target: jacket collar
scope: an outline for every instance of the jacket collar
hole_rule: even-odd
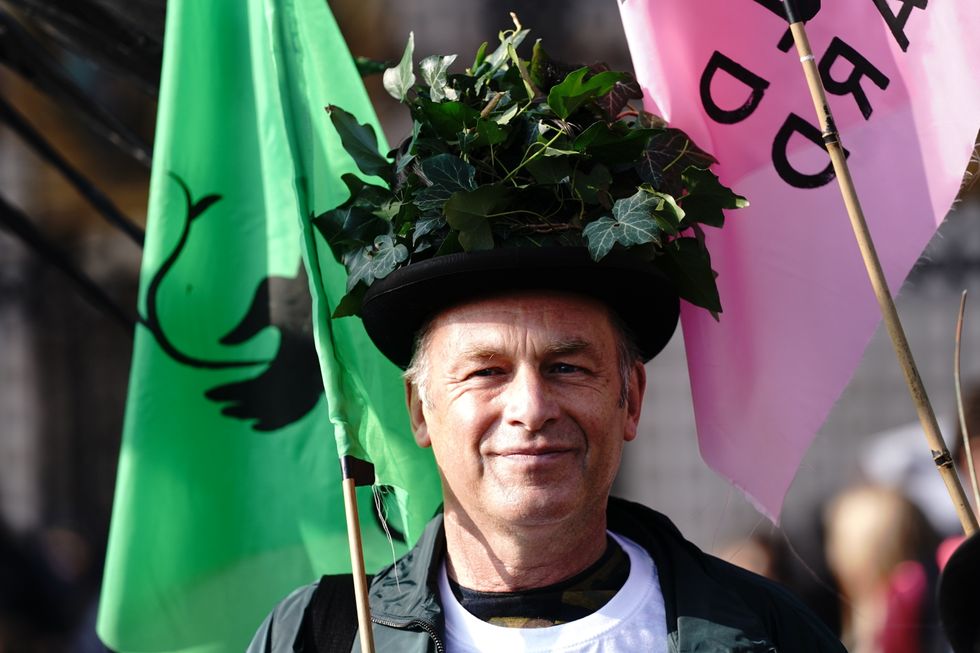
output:
[[[648,551],[656,565],[665,604],[668,632],[673,646],[680,652],[695,650],[698,642],[703,642],[708,631],[714,640],[725,640],[735,650],[770,650],[767,630],[750,602],[769,601],[756,583],[732,583],[735,579],[752,575],[748,572],[712,556],[707,555],[686,539],[666,516],[637,503],[611,498],[608,505],[607,516],[609,529],[634,541]],[[746,596],[734,588],[736,584],[743,591],[759,592],[760,596]]]
[[[718,559],[706,555],[684,537],[665,515],[638,504],[610,497],[607,511],[608,529],[632,540],[648,551],[656,564],[666,609],[667,627],[674,649],[682,652],[704,637],[706,630],[749,646],[741,650],[753,650],[767,639],[765,628],[745,598],[732,588],[732,577],[748,573]],[[405,625],[422,621],[442,631],[443,615],[438,600],[438,575],[446,551],[442,514],[430,521],[415,547],[393,565],[381,571],[372,581],[370,593],[372,615],[375,620],[393,625]],[[732,633],[721,635],[728,624]]]
[[[438,601],[438,576],[445,553],[445,540],[443,528],[443,516],[440,512],[429,522],[413,549],[393,564],[379,572],[372,581],[369,593],[372,615],[375,620],[387,621],[396,624],[407,624],[420,620],[442,628],[442,611]]]

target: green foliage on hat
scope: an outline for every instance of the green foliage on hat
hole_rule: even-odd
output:
[[[383,73],[384,89],[409,108],[414,122],[411,135],[387,155],[379,152],[374,131],[337,106],[327,107],[332,122],[360,171],[380,184],[344,175],[351,197],[343,204],[314,218],[315,225],[348,271],[348,293],[334,315],[356,314],[366,288],[401,266],[452,252],[523,246],[585,246],[597,262],[616,249],[647,260],[670,277],[682,298],[718,314],[722,310],[701,227],[722,227],[725,209],[746,207],[749,202],[722,185],[708,168],[716,161],[679,130],[630,103],[642,99],[642,91],[631,73],[610,71],[605,64],[575,67],[552,60],[537,41],[528,62],[516,53],[529,32],[519,26],[500,33],[500,44],[490,53],[485,42],[465,72],[450,72],[457,55],[427,57],[413,68],[414,39],[411,35],[400,63]]]

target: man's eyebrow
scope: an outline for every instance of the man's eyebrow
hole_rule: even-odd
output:
[[[470,360],[482,360],[491,359],[498,355],[499,355],[499,350],[493,346],[476,344],[468,347],[460,352],[459,358]]]
[[[545,350],[546,354],[550,356],[559,356],[591,351],[595,349],[594,343],[582,339],[572,338],[574,339],[561,340],[550,343]],[[500,355],[500,350],[493,345],[477,344],[466,348],[460,352],[460,359],[477,360],[490,360]]]
[[[549,345],[547,349],[548,354],[554,356],[568,355],[583,352],[589,352],[595,348],[592,342],[580,339],[569,339],[555,342]]]

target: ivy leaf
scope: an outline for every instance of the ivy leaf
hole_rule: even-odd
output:
[[[660,229],[652,217],[652,213],[662,205],[664,199],[641,189],[632,196],[618,200],[613,204],[613,217],[604,216],[586,225],[582,232],[593,260],[599,261],[608,254],[616,243],[627,247],[649,243],[659,243]]]
[[[442,256],[463,251],[459,241],[459,232],[450,230],[436,251],[435,256]]]
[[[551,156],[553,157],[535,159],[529,162],[526,167],[538,184],[549,185],[561,183],[569,179],[572,174],[572,166],[567,156]]]
[[[653,132],[637,166],[637,172],[643,181],[672,195],[679,196],[685,185],[682,180],[682,173],[691,165],[706,169],[717,161],[712,156],[698,147],[683,131],[675,128],[664,127]]]
[[[479,91],[493,76],[500,67],[508,60],[510,47],[516,50],[530,31],[525,29],[516,32],[512,32],[506,36],[504,32],[500,32],[500,43],[492,53],[486,56],[474,71],[474,75],[478,78],[475,89]]]
[[[401,175],[405,169],[416,157],[415,150],[416,146],[422,126],[419,121],[413,121],[413,129],[410,139],[406,139],[398,149],[395,156],[395,169],[396,175]]]
[[[314,225],[336,253],[343,246],[364,245],[371,242],[379,234],[389,230],[388,222],[374,212],[381,207],[390,206],[394,198],[387,188],[367,184],[355,175],[349,173],[342,175],[342,180],[347,186],[350,192],[350,197],[345,203],[312,219]]]
[[[410,32],[408,41],[400,63],[396,67],[388,68],[383,75],[383,85],[390,95],[400,102],[404,102],[410,89],[414,85],[416,80],[413,70],[412,60],[414,49],[414,33]]]
[[[420,69],[423,79],[429,87],[430,99],[434,102],[439,102],[447,98],[456,100],[456,91],[447,85],[447,73],[449,66],[456,60],[457,54],[444,56],[434,55],[427,57],[420,62]]]
[[[502,32],[500,43],[491,54],[486,57],[483,63],[490,67],[491,71],[496,70],[496,68],[508,59],[510,47],[516,49],[523,41],[530,30],[526,29],[517,32],[513,32],[508,36],[504,37]]]
[[[368,288],[363,284],[359,284],[352,290],[346,293],[338,304],[331,316],[333,318],[353,316],[358,314],[362,305],[364,297]]]
[[[653,212],[662,210],[664,202],[662,194],[641,189],[632,196],[618,200],[614,203],[612,211],[615,218],[622,223],[629,223],[646,218],[650,219]],[[636,240],[635,245],[656,240],[656,234],[651,234],[650,238]]]
[[[653,214],[653,218],[659,227],[666,233],[672,236],[677,235],[681,228],[681,224],[686,214],[672,195],[655,191],[647,191],[652,195],[658,197],[662,200],[661,204],[656,208]]]
[[[553,147],[544,147],[540,152],[540,156],[547,157],[554,157],[577,156],[581,153],[575,150],[565,150]]]
[[[507,126],[510,122],[521,110],[521,106],[517,103],[513,103],[501,113],[492,117],[493,121],[497,124],[503,126]],[[498,106],[502,106],[505,102],[509,100],[509,94],[507,94],[504,99],[502,99]]]
[[[495,145],[500,143],[507,139],[507,132],[502,129],[496,121],[482,118],[477,121],[476,130],[480,138],[474,143],[478,145]]]
[[[483,62],[485,58],[486,54],[486,50],[488,46],[488,42],[484,41],[480,46],[475,54],[474,61],[471,67],[467,72],[471,74],[478,69]]]
[[[351,156],[359,170],[368,175],[377,176],[390,184],[393,180],[391,172],[391,162],[379,152],[375,133],[370,124],[360,124],[353,115],[334,105],[329,105],[327,109],[332,123],[339,135],[343,146],[347,152]]]
[[[396,243],[394,238],[389,234],[385,234],[376,237],[374,243],[374,253],[372,257],[373,268],[372,272],[375,279],[382,279],[395,270],[397,266],[408,258],[408,250],[406,246],[400,243]]]
[[[539,38],[534,44],[532,51],[532,56],[529,68],[529,73],[532,81],[542,92],[547,93],[557,84],[561,82],[570,72],[574,71],[575,67],[553,60],[544,49]]]
[[[667,127],[668,123],[661,117],[641,109],[638,113],[637,123],[640,127],[645,128],[662,129]]]
[[[747,207],[749,203],[745,198],[736,194],[729,188],[721,184],[717,176],[709,170],[698,168],[693,166],[686,169],[682,175],[683,182],[689,193],[682,198],[681,202],[686,213],[698,222],[715,227],[722,227],[724,223],[724,216],[723,209],[734,209]]]
[[[349,293],[360,283],[369,286],[374,280],[372,272],[372,265],[373,245],[368,245],[349,251],[343,256],[343,262],[348,272],[347,285],[347,292]]]
[[[360,282],[369,287],[376,279],[382,279],[395,270],[396,266],[408,258],[408,249],[403,244],[397,243],[391,234],[383,234],[375,237],[373,243],[351,251],[342,259],[348,271],[347,290],[349,294]]]
[[[442,211],[443,206],[453,193],[460,191],[469,191],[476,188],[475,179],[475,168],[458,157],[450,154],[440,154],[420,162],[419,171],[427,187],[417,193],[414,201],[421,211],[425,212],[434,211]]]
[[[495,208],[506,198],[507,192],[505,187],[498,185],[485,185],[470,191],[459,191],[453,194],[445,206],[446,220],[450,227],[459,232],[459,242],[465,251],[492,249],[494,244],[489,217]]]
[[[715,279],[716,275],[712,269],[708,252],[696,238],[678,238],[665,245],[661,256],[656,257],[656,264],[672,281],[680,296],[691,303],[708,309],[717,320],[722,309]]]
[[[329,244],[336,259],[341,260],[340,254],[344,247],[354,246],[367,242],[379,232],[387,231],[388,225],[382,219],[359,207],[351,206],[330,210],[313,219],[313,224]]]
[[[596,99],[596,103],[600,108],[606,120],[613,121],[617,119],[620,113],[628,104],[630,100],[639,100],[643,98],[642,89],[633,75],[626,73],[622,73],[622,78],[615,83],[608,93],[602,94]],[[610,70],[607,64],[595,64],[589,68],[594,72],[605,72]]]
[[[356,67],[361,78],[383,73],[389,66],[388,62],[375,60],[362,56],[354,57]]]
[[[608,195],[608,190],[613,178],[607,167],[601,164],[596,164],[589,172],[577,171],[573,180],[572,185],[575,192],[584,202],[592,204],[605,204],[602,200],[602,194]]]
[[[609,71],[596,74],[585,80],[586,75],[590,72],[588,67],[582,67],[568,74],[562,82],[552,87],[548,95],[548,106],[562,119],[566,119],[585,102],[599,96],[607,93],[623,78],[623,74]]]
[[[576,137],[572,144],[573,149],[587,154],[597,160],[608,165],[612,165],[635,162],[645,150],[655,130],[645,129],[633,129],[623,132],[614,130],[604,122],[596,122]]]
[[[436,133],[443,141],[453,141],[459,133],[475,125],[480,118],[480,113],[475,109],[457,101],[433,102],[426,98],[420,98],[419,105],[424,120]]]
[[[450,154],[441,154],[422,161],[420,168],[427,181],[434,187],[449,189],[453,192],[457,190],[472,190],[476,187],[474,182],[475,168],[458,157]]]
[[[507,138],[507,132],[501,128],[491,120],[482,118],[478,120],[475,131],[471,129],[460,133],[459,138],[460,148],[463,153],[470,154],[480,148],[501,143]]]
[[[605,257],[617,242],[618,238],[615,227],[617,223],[614,219],[609,216],[602,216],[602,217],[589,223],[584,228],[582,233],[593,260],[598,261]]]
[[[422,239],[447,225],[446,219],[441,215],[436,216],[429,216],[419,219],[415,224],[412,234],[412,241],[413,245],[419,243]]]

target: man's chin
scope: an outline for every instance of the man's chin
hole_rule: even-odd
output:
[[[508,493],[506,499],[498,506],[496,511],[501,520],[513,526],[547,526],[578,518],[584,507],[581,495],[571,492],[556,492],[554,488],[522,488],[517,492]]]

